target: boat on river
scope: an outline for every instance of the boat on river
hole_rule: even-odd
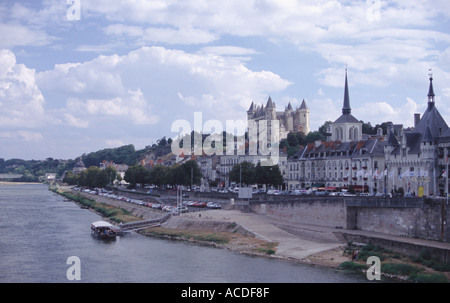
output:
[[[118,232],[114,225],[104,221],[96,221],[91,224],[91,234],[95,237],[101,239],[115,239],[118,234]]]

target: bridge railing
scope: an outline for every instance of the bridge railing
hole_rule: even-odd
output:
[[[120,224],[119,227],[123,230],[131,229],[154,224],[158,223],[162,223],[166,221],[170,216],[170,214],[167,214],[163,216],[158,218],[132,222]]]

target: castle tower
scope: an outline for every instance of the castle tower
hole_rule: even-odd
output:
[[[289,131],[294,129],[293,118],[293,110],[291,105],[290,102],[289,103],[285,110],[284,117],[284,123],[285,129]]]
[[[270,95],[266,105],[265,110],[266,120],[275,120],[276,118],[276,107],[272,100]]]
[[[255,116],[256,110],[256,106],[253,101],[252,102],[248,111],[247,112],[247,117],[248,121],[253,119],[254,114]]]
[[[310,122],[309,115],[310,111],[304,99],[303,100],[301,105],[296,111],[297,120],[296,118],[297,123],[294,122],[294,130],[302,132],[306,135],[310,132]]]

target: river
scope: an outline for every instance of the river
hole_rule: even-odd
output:
[[[90,235],[90,223],[101,220],[100,216],[71,202],[65,202],[63,198],[48,190],[46,185],[37,184],[23,185],[0,185],[0,283],[44,283],[106,282],[125,283],[129,282],[144,283],[302,283],[314,282],[335,283],[368,282],[364,275],[345,273],[337,270],[279,260],[248,256],[221,249],[195,245],[190,243],[151,238],[133,232],[108,242],[96,239]],[[68,272],[74,263],[66,261],[74,255],[79,261],[78,266],[79,280],[69,280]]]

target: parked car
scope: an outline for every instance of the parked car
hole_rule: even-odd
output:
[[[207,206],[207,202],[198,202],[197,207],[206,207]]]
[[[208,202],[207,205],[208,208],[216,209],[220,209],[221,207],[220,203],[214,202]]]
[[[183,213],[188,212],[188,208],[186,207],[173,207],[169,210],[173,213]]]

